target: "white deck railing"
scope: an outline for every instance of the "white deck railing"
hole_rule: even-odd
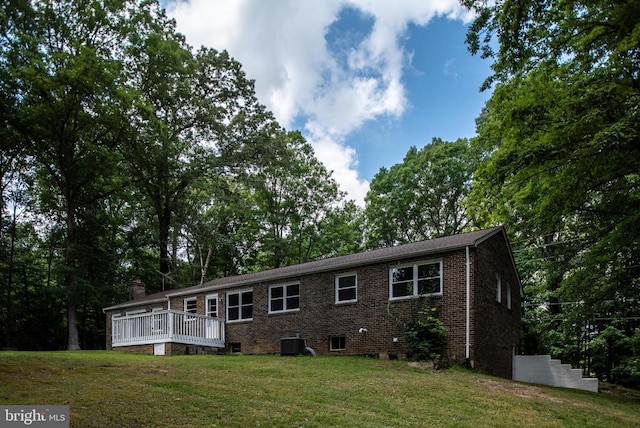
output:
[[[171,342],[216,347],[225,347],[224,319],[214,318],[201,315],[169,310],[150,312],[112,319],[112,347]]]

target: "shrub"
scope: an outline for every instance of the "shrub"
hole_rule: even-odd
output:
[[[439,360],[442,356],[447,344],[447,328],[437,316],[437,308],[430,308],[428,307],[418,312],[417,316],[405,325],[404,334],[409,350],[411,358],[417,360]]]

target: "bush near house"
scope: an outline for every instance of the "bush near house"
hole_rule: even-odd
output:
[[[437,315],[438,310],[434,307],[421,310],[416,317],[405,326],[405,338],[410,351],[410,358],[412,359],[425,361],[429,360],[433,361],[440,360],[446,348],[447,342],[447,328]]]

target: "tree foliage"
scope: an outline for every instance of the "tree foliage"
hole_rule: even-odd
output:
[[[531,282],[525,290],[533,308],[540,304],[539,291],[545,291],[549,308],[545,321],[549,328],[542,345],[549,349],[554,343],[575,344],[575,352],[567,352],[571,362],[588,364],[591,352],[600,358],[605,347],[586,349],[590,341],[605,336],[616,339],[612,329],[618,329],[625,338],[632,333],[640,315],[638,269],[640,258],[640,107],[640,9],[635,2],[535,1],[487,3],[464,1],[479,13],[467,37],[470,50],[494,58],[493,73],[484,86],[495,84],[495,90],[478,120],[478,145],[484,152],[472,197],[477,217],[486,223],[507,222],[528,256],[540,262],[529,265]],[[612,373],[617,361],[605,358],[609,366],[605,373]],[[493,39],[498,41],[498,51],[493,51]]]
[[[130,100],[122,79],[123,48],[131,33],[129,3],[105,0],[100,2],[14,2],[7,8],[3,17],[2,48],[3,94],[7,97],[6,122],[13,132],[14,144],[24,145],[26,152],[36,163],[40,189],[52,196],[46,200],[52,212],[59,213],[65,229],[64,279],[67,295],[68,349],[80,348],[77,326],[77,308],[84,303],[80,298],[87,272],[83,272],[80,260],[83,221],[94,205],[115,189],[114,176],[118,169],[118,163],[113,150],[123,143],[127,106]]]
[[[140,277],[153,292],[164,286],[183,287],[221,276],[350,252],[359,247],[358,211],[353,203],[345,201],[330,173],[316,159],[310,146],[299,133],[283,131],[268,111],[257,102],[252,82],[245,75],[240,64],[225,52],[189,46],[157,2],[130,0],[66,1],[6,1],[0,13],[0,197],[0,346],[30,349],[104,347],[104,317],[100,308],[126,300],[128,281]]]
[[[419,150],[413,146],[408,152],[402,162],[393,166],[389,169],[382,168],[373,179],[366,198],[367,244],[370,248],[380,247],[450,235],[459,233],[467,227],[469,220],[466,210],[465,200],[471,185],[473,172],[476,168],[478,159],[476,153],[467,139],[460,139],[455,142],[446,142],[435,137],[432,142]]]

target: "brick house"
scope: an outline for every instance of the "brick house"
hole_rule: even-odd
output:
[[[199,349],[218,348],[227,352],[258,353],[286,353],[302,344],[318,354],[349,355],[404,356],[406,352],[402,323],[411,316],[417,302],[425,301],[439,308],[439,316],[448,329],[447,356],[451,362],[466,363],[482,371],[509,378],[512,373],[512,358],[520,342],[521,285],[504,227],[489,229],[331,258],[259,272],[217,279],[197,286],[146,295],[141,281],[130,284],[130,301],[103,309],[107,317],[107,349],[163,355],[193,352]]]

